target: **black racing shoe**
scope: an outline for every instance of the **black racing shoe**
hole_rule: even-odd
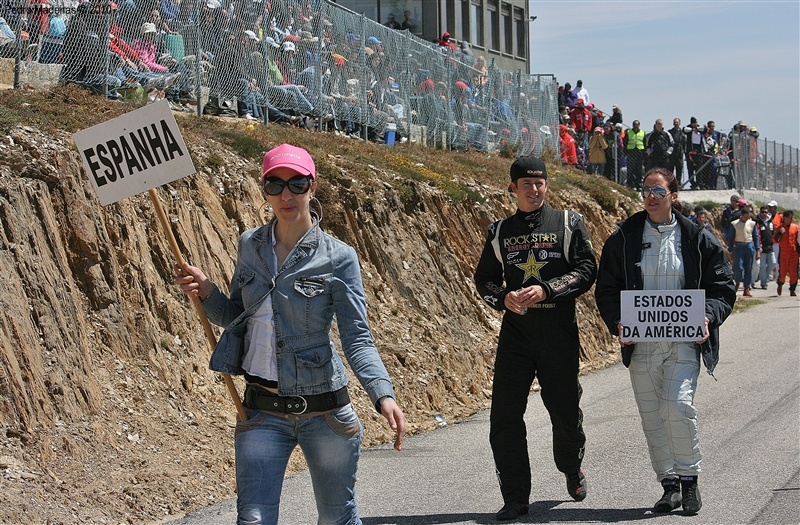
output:
[[[671,511],[680,507],[682,503],[681,485],[679,479],[675,478],[668,478],[661,481],[664,492],[660,500],[656,502],[653,508],[654,512],[663,513],[671,512]]]
[[[685,515],[694,515],[698,513],[702,506],[701,498],[696,476],[681,476],[680,480],[682,496],[682,504]]]
[[[527,515],[529,511],[529,506],[527,503],[513,502],[508,502],[496,513],[496,519],[501,521],[518,519],[520,516]]]
[[[584,472],[582,470],[578,470],[575,474],[566,474],[567,489],[570,496],[576,501],[582,501],[586,498],[588,489],[588,484],[586,480]]]

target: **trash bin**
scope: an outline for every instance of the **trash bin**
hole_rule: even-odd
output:
[[[179,61],[183,59],[185,55],[185,49],[183,36],[179,34],[168,34],[164,36],[164,45],[172,57],[177,61]]]
[[[395,142],[396,134],[396,123],[388,123],[386,126],[386,130],[384,136],[384,141],[387,146],[393,146]]]

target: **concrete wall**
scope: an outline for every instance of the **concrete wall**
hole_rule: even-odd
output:
[[[37,62],[29,61],[20,61],[20,85],[25,86],[29,84],[39,88],[47,88],[57,83],[63,65],[55,64],[41,64]],[[14,74],[15,60],[12,58],[2,58],[0,61],[0,85],[12,87],[14,83]]]

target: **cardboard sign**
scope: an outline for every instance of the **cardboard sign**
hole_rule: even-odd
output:
[[[664,291],[644,290],[630,291],[621,291],[621,323],[623,327],[623,341],[641,342],[646,341],[698,341],[704,337],[705,325],[705,290],[684,290]]]
[[[74,134],[73,138],[79,150],[85,170],[103,205],[107,205],[195,173],[195,168],[167,101],[162,100]]]

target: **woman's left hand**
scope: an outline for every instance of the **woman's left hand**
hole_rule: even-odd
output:
[[[698,345],[702,344],[708,339],[710,334],[708,326],[709,326],[709,320],[706,316],[706,318],[704,318],[705,323],[704,330],[704,336],[701,340],[695,341]]]
[[[402,411],[394,399],[390,397],[386,397],[381,404],[381,412],[388,422],[390,427],[396,432],[396,438],[394,444],[394,449],[398,451],[402,450],[402,445],[405,437],[406,427],[406,420]]]

